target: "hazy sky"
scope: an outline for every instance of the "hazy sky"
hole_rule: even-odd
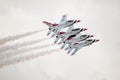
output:
[[[41,22],[45,20],[53,22],[59,22],[60,19],[63,14],[69,14],[67,19],[80,19],[81,23],[75,25],[75,26],[82,27],[87,27],[88,31],[85,32],[87,33],[94,34],[96,39],[97,37],[101,41],[85,48],[82,48],[75,56],[71,56],[67,55],[65,51],[61,50],[58,50],[58,52],[48,55],[36,58],[26,62],[8,66],[5,67],[0,69],[0,80],[120,80],[120,35],[119,37],[120,31],[120,1],[118,0],[0,0],[0,38],[6,37],[10,35],[14,35],[22,33],[29,32],[34,30],[43,29],[47,28],[48,27]],[[44,31],[44,32],[38,35],[33,36],[26,39],[24,40],[30,40],[35,39],[44,38],[48,37],[46,35],[47,31]],[[51,40],[44,41],[43,43],[38,43],[41,45],[52,43],[54,39],[49,39]],[[59,45],[54,45],[54,47],[50,47],[45,49],[46,50],[50,50],[51,48],[60,47]],[[18,40],[17,43],[19,42]]]

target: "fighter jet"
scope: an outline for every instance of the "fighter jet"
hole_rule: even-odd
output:
[[[85,35],[78,34],[78,35],[72,38],[71,35],[68,39],[67,37],[67,40],[64,41],[62,46],[61,49],[65,47],[66,44],[69,44],[67,48],[65,50],[69,49],[70,47],[74,45],[75,42],[78,42],[83,41],[89,38],[94,37],[94,35],[83,34]]]
[[[71,47],[70,48],[68,51],[68,55],[74,48],[74,50],[71,55],[73,55],[79,50],[83,47],[87,46],[99,41],[99,39],[87,39],[89,40],[85,40],[81,42],[77,42]]]
[[[63,46],[62,44],[61,49],[65,47],[67,44],[68,46],[64,49],[69,51],[66,53],[73,55],[79,50],[83,47],[87,46],[99,41],[98,39],[87,39],[93,37],[93,35],[86,34],[82,35],[81,34],[82,31],[86,31],[88,29],[86,28],[74,28],[74,24],[80,22],[80,20],[67,20],[67,15],[63,15],[62,18],[58,24],[56,23],[52,23],[45,21],[42,22],[49,26],[49,30],[48,31],[47,36],[51,34],[52,33],[54,34],[50,37],[52,37],[56,36],[56,38],[54,42],[54,43],[58,42],[59,38],[60,39],[62,40],[58,43],[60,44],[63,43]],[[64,28],[68,28],[66,32],[62,32],[63,27]]]
[[[55,43],[61,38],[62,38],[60,42],[58,43],[60,44],[68,38],[68,37],[76,35],[83,31],[87,30],[87,28],[78,28],[74,29],[70,30],[72,31],[65,33],[67,32],[60,32],[58,33],[54,42]]]
[[[54,32],[52,36],[52,37],[59,33],[60,30],[67,27],[70,27],[69,30],[73,29],[74,26],[72,26],[76,23],[80,22],[80,20],[67,20],[67,15],[63,15],[61,21],[60,20],[59,24],[55,24],[57,23],[53,24],[49,22],[45,21],[42,22],[49,26],[49,30],[47,34],[47,36],[52,32]],[[72,28],[71,29],[71,27],[72,27]]]
[[[65,35],[61,40],[59,43],[60,44],[65,41],[67,40],[67,37],[68,39],[70,35],[76,35],[78,35],[76,34],[81,35],[82,30],[83,31],[86,31],[88,29],[86,28],[78,28],[74,29],[70,32],[71,34],[67,35],[67,32]],[[77,30],[78,30],[79,30],[79,32],[75,34],[74,33],[72,34],[72,32]]]

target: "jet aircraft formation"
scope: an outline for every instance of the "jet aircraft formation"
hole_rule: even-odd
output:
[[[67,50],[67,54],[73,55],[79,50],[83,47],[85,47],[99,41],[99,39],[93,39],[91,38],[95,36],[94,35],[88,34],[81,34],[81,32],[83,32],[87,30],[87,28],[74,28],[74,24],[81,22],[81,20],[67,20],[67,15],[63,15],[61,21],[60,20],[59,24],[53,23],[55,24],[49,23],[51,22],[43,21],[43,23],[45,23],[48,27],[49,25],[49,29],[47,35],[48,36],[52,33],[53,33],[51,37],[56,37],[55,42],[54,40],[54,44],[58,42],[59,39],[61,39],[59,43],[57,44],[62,44],[61,49],[62,49],[66,46],[65,50]],[[65,28],[68,28],[67,31],[63,32],[65,31],[60,31]]]

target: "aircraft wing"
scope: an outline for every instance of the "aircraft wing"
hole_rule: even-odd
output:
[[[73,31],[71,30],[74,29],[74,25],[71,25],[68,29],[66,33]]]
[[[43,23],[50,27],[52,26],[52,23],[46,22],[48,21],[43,21]]]
[[[61,20],[59,24],[62,24],[66,22],[67,20],[67,15],[63,15]]]

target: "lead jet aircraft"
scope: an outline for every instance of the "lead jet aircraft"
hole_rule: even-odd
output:
[[[60,30],[67,27],[70,27],[69,29],[69,31],[73,29],[74,26],[73,26],[74,24],[80,22],[80,20],[67,20],[67,15],[63,15],[61,21],[59,22],[59,24],[57,24],[55,23],[55,24],[52,24],[52,23],[45,21],[42,22],[49,26],[49,30],[47,34],[47,37],[51,32],[55,32],[53,33],[52,37],[59,33]],[[72,28],[71,27],[72,27]]]
[[[89,40],[85,40],[81,42],[77,42],[71,47],[70,48],[68,51],[68,55],[74,48],[74,50],[71,55],[73,55],[79,50],[83,47],[87,46],[99,41],[99,39],[87,39]]]
[[[68,39],[64,41],[62,46],[61,49],[63,49],[67,43],[68,44],[69,44],[67,48],[65,50],[69,49],[72,45],[74,45],[75,42],[79,42],[85,40],[89,38],[94,37],[94,35],[83,34],[85,35],[78,34],[77,36],[73,37],[66,38]]]
[[[76,35],[82,32],[82,31],[86,31],[88,29],[86,28],[77,28],[75,29],[70,30],[72,31],[65,33],[67,32],[60,32],[58,33],[54,42],[55,43],[61,38],[62,38],[59,44],[61,43],[69,37],[69,36]]]

